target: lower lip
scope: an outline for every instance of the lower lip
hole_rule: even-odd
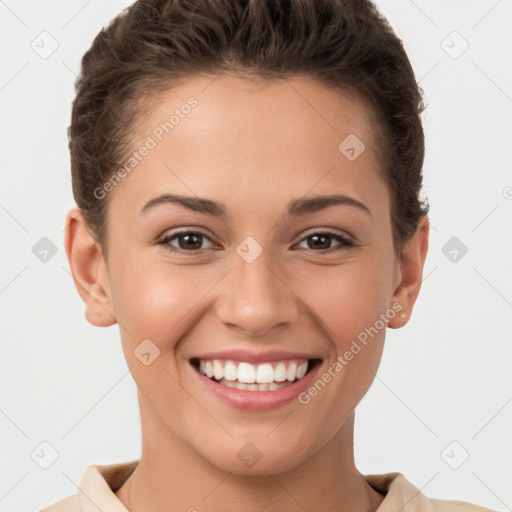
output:
[[[298,398],[299,394],[306,390],[321,364],[316,364],[304,377],[290,385],[271,391],[250,391],[227,387],[212,380],[194,368],[192,370],[202,384],[214,395],[221,400],[229,405],[240,409],[258,411],[274,409],[285,405]]]

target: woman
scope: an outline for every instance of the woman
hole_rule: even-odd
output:
[[[99,33],[83,60],[69,132],[74,196],[78,206],[68,213],[65,245],[76,288],[86,304],[86,319],[95,326],[119,324],[125,357],[137,386],[142,428],[142,450],[140,460],[87,468],[77,494],[49,507],[45,511],[289,510],[369,511],[489,510],[466,502],[429,499],[400,473],[362,475],[355,466],[353,452],[354,411],[373,381],[381,359],[386,329],[406,325],[419,292],[428,245],[428,205],[420,200],[424,146],[421,93],[400,40],[369,0],[226,1],[149,0],[136,2]]]

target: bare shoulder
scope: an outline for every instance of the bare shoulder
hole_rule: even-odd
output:
[[[77,495],[72,495],[41,510],[38,512],[79,512],[81,510]]]

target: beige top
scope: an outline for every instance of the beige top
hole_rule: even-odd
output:
[[[98,512],[98,510],[112,512],[129,512],[114,493],[121,487],[138,464],[138,460],[133,460],[129,462],[106,465],[89,465],[82,477],[77,494],[68,497],[40,511],[41,512]],[[375,489],[386,495],[376,512],[497,512],[489,509],[461,501],[441,500],[428,498],[420,492],[418,488],[408,481],[402,473],[394,472],[385,474],[363,475],[367,482]]]

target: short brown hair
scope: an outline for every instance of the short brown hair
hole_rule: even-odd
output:
[[[112,176],[130,151],[130,135],[138,118],[141,102],[156,91],[168,89],[182,80],[200,73],[236,72],[260,78],[275,79],[298,75],[306,75],[336,89],[355,92],[369,102],[378,125],[378,149],[382,165],[382,175],[390,190],[392,235],[395,250],[400,251],[409,237],[415,232],[420,217],[428,214],[428,202],[420,200],[425,143],[420,115],[425,108],[419,86],[402,43],[386,20],[370,0],[139,0],[123,11],[98,33],[90,48],[82,58],[81,71],[75,83],[76,97],[73,103],[71,123],[68,132],[74,198],[94,236],[106,252],[106,219],[108,198],[98,199],[94,192]]]

